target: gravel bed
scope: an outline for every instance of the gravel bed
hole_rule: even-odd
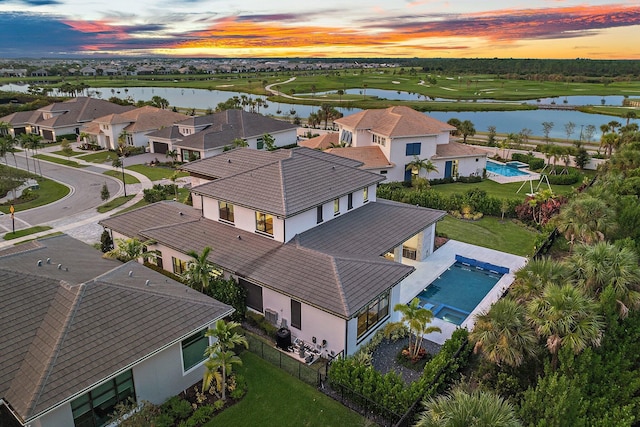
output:
[[[421,375],[421,371],[417,371],[403,366],[398,363],[396,359],[397,354],[404,348],[408,347],[408,338],[404,338],[395,341],[391,341],[387,339],[383,339],[382,343],[375,350],[372,355],[372,364],[375,369],[383,374],[394,371],[401,375],[406,383],[410,383],[418,379]],[[422,340],[422,346],[429,354],[434,355],[440,351],[441,346],[433,342],[426,340]]]

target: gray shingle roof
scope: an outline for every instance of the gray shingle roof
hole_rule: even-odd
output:
[[[374,298],[400,281],[413,271],[412,267],[373,256],[337,256],[301,247],[294,243],[285,244],[214,221],[203,218],[196,222],[140,231],[141,235],[183,253],[193,250],[199,253],[207,246],[213,248],[208,259],[231,273],[249,279],[262,285],[344,318],[349,318]]]
[[[170,344],[176,342],[232,311],[230,307],[201,294],[135,262],[120,264],[115,268],[107,269],[100,265],[101,253],[83,243],[66,236],[59,236],[41,241],[43,247],[22,253],[0,258],[0,325],[3,332],[0,336],[0,394],[24,420],[28,421],[54,406],[81,393]],[[69,272],[63,269],[31,267],[34,274],[12,270],[19,255],[25,258],[20,265],[35,265],[46,250],[59,253],[75,246],[86,253],[85,258],[69,262]],[[95,263],[89,262],[98,274],[86,282],[68,282],[59,279],[59,275],[81,270],[80,264],[88,262],[89,254],[93,254]]]
[[[290,156],[271,163],[194,187],[191,192],[226,201],[283,217],[289,217],[344,195],[384,180],[381,175],[366,171],[355,169],[335,161],[339,157],[303,148],[289,150]]]
[[[99,99],[87,97],[78,97],[63,102],[51,104],[37,111],[63,112],[63,114],[57,115],[49,119],[38,119],[36,124],[43,126],[52,128],[69,126],[74,124],[87,123],[92,121],[97,118],[105,116],[114,113],[120,113],[135,109],[133,106],[123,106]]]

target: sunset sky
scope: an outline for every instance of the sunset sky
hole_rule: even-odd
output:
[[[130,56],[164,55],[194,57],[459,57],[640,59],[640,1],[513,0],[352,0],[348,1],[252,0],[0,0],[0,57],[37,57],[125,55]]]

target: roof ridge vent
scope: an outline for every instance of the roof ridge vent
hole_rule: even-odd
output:
[[[42,260],[38,260],[37,262],[37,266],[40,267],[42,266]]]
[[[150,286],[150,281],[148,278],[145,282],[145,286]]]
[[[62,268],[62,264],[58,264],[57,267],[58,270],[61,270]]]
[[[47,265],[48,264],[51,264],[51,259],[49,256],[46,260]]]
[[[128,277],[132,277],[133,276],[133,272],[131,269],[128,273]]]

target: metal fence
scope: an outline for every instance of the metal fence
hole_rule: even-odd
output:
[[[320,375],[318,370],[299,361],[293,358],[281,351],[275,348],[274,344],[268,343],[246,332],[245,336],[249,344],[249,350],[263,359],[276,366],[304,382],[313,386],[318,387],[320,383]]]

